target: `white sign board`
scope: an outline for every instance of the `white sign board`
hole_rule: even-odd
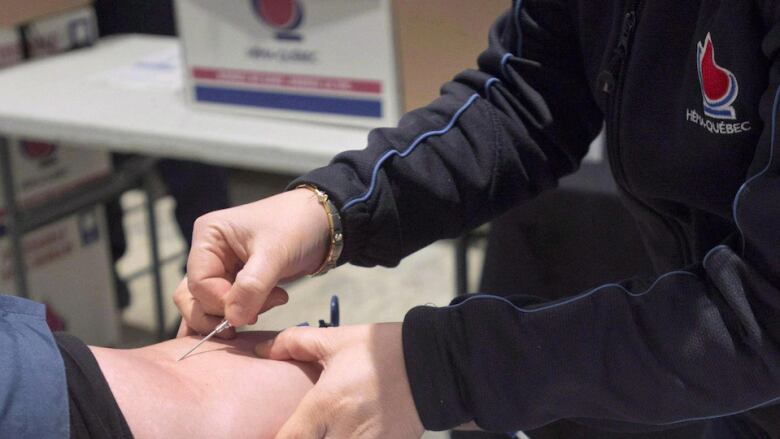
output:
[[[400,108],[393,36],[390,0],[230,0],[217,2],[210,0],[177,0],[176,5],[179,32],[184,46],[186,88],[190,100],[199,106],[310,120],[365,126],[389,125],[397,123]]]
[[[80,187],[89,184],[111,172],[111,161],[109,152],[70,144],[58,145],[44,141],[9,139],[9,148],[14,185],[17,202],[25,207],[35,206]],[[4,204],[3,191],[0,189],[0,213]]]

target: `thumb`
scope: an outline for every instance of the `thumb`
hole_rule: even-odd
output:
[[[230,322],[232,326],[241,326],[255,321],[272,290],[276,285],[279,279],[279,272],[276,268],[276,264],[272,258],[266,258],[259,255],[252,255],[237,274],[234,282],[225,298],[225,316]]]
[[[320,328],[297,327],[293,327],[285,330],[280,333],[274,338],[255,345],[255,353],[260,357],[274,360],[287,361],[293,360],[307,362],[318,362],[325,361],[329,353],[324,339],[325,333]]]
[[[327,432],[327,426],[325,422],[327,418],[324,414],[328,409],[328,403],[320,397],[317,391],[314,389],[309,391],[291,416],[285,423],[275,437],[275,439],[320,439],[324,438]]]

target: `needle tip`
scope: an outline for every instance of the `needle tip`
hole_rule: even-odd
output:
[[[226,320],[223,320],[221,324],[217,326],[214,330],[200,341],[192,348],[176,361],[180,361],[186,357],[193,352],[213,336],[221,332],[232,325]]]

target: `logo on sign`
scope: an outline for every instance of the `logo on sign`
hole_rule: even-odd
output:
[[[22,141],[21,144],[21,150],[24,155],[28,158],[33,159],[40,159],[52,156],[56,149],[56,146],[52,144],[43,142],[31,141]]]
[[[56,160],[56,156],[57,146],[51,143],[35,141],[21,141],[19,145],[22,155],[29,160],[37,161],[40,166],[46,166],[55,162]]]
[[[732,105],[738,95],[739,89],[737,79],[732,72],[716,63],[714,47],[710,34],[707,33],[704,43],[698,42],[697,47],[697,62],[699,79],[703,100],[704,113],[711,118],[736,120],[736,112]]]
[[[250,0],[254,11],[261,21],[277,31],[276,38],[286,40],[301,40],[302,36],[295,31],[301,24],[304,16],[302,7],[299,1],[295,0]]]

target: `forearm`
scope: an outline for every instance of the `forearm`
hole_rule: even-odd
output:
[[[342,261],[360,265],[395,265],[403,257],[437,239],[452,237],[493,218],[513,205],[554,186],[558,178],[575,170],[601,126],[602,116],[590,94],[572,25],[565,8],[527,5],[522,13],[507,13],[497,21],[490,33],[489,47],[479,58],[479,69],[464,71],[442,87],[441,97],[425,107],[404,115],[397,127],[377,129],[369,135],[367,147],[361,151],[348,151],[337,156],[330,165],[307,174],[292,184],[311,183],[326,191],[340,210],[344,226],[344,249]]]
[[[95,347],[91,348],[134,435],[139,439],[162,437],[213,438],[272,437],[293,411],[304,394],[311,388],[319,373],[315,366],[264,360],[255,357],[252,350],[257,342],[269,338],[273,333],[247,332],[232,340],[210,340],[195,353],[178,363],[176,359],[198,341],[198,337],[185,337],[134,350],[117,350]]]
[[[779,351],[775,329],[777,289],[753,272],[726,246],[716,248],[704,267],[668,273],[648,285],[629,282],[605,285],[565,300],[535,305],[522,302],[519,298],[474,297],[448,308],[417,308],[408,314],[404,326],[404,348],[409,376],[417,406],[426,427],[432,429],[448,428],[473,419],[483,428],[500,431],[535,428],[560,418],[588,419],[600,425],[640,428],[663,428],[738,412],[776,402],[780,392]]]

